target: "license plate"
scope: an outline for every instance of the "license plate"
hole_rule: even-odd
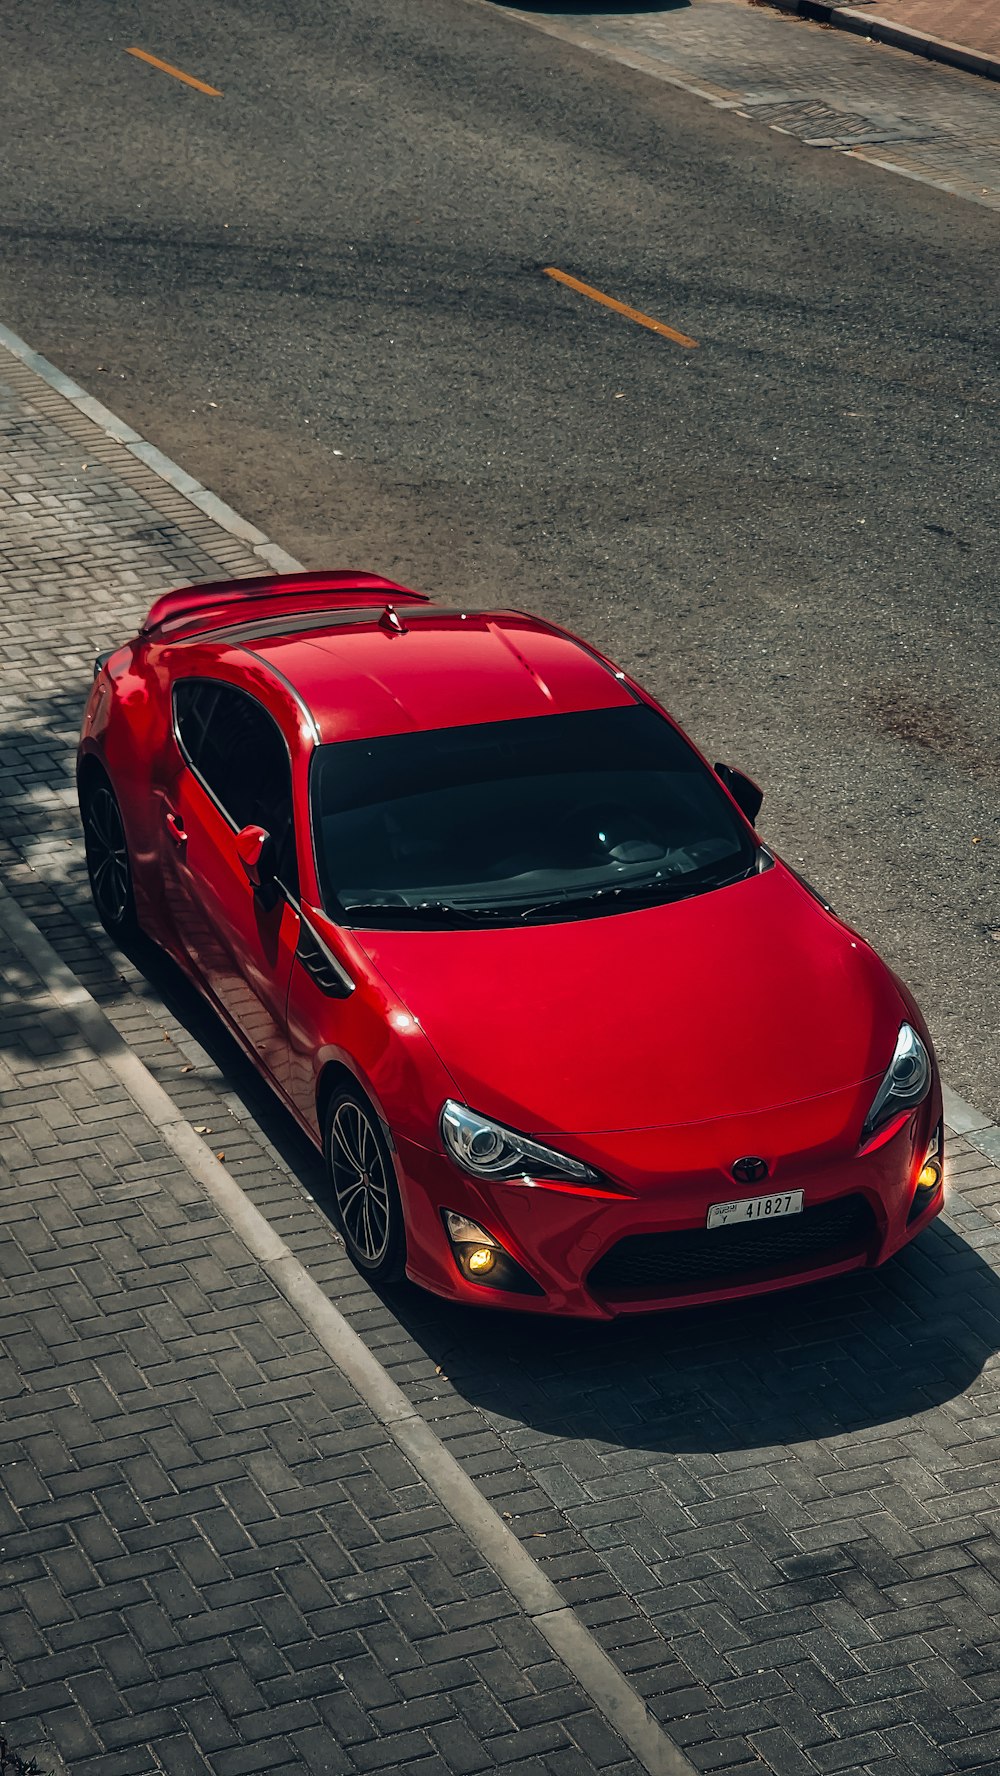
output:
[[[802,1212],[804,1195],[801,1190],[711,1204],[708,1209],[707,1222],[708,1230],[745,1222],[769,1219]]]

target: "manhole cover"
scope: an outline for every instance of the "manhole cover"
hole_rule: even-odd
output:
[[[781,101],[747,102],[743,108],[746,113],[798,137],[811,145],[848,148],[857,145],[884,142],[920,140],[926,132],[902,121],[879,121],[869,116],[838,110],[819,100],[795,99]]]

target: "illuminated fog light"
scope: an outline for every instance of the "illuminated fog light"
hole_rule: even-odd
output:
[[[921,1168],[917,1180],[917,1188],[926,1191],[934,1188],[939,1184],[941,1176],[941,1170],[937,1161],[933,1159],[928,1159]]]
[[[496,1252],[488,1246],[478,1246],[468,1251],[465,1261],[470,1272],[475,1275],[485,1275],[493,1269],[496,1261]]]
[[[471,1279],[486,1279],[506,1256],[503,1248],[497,1240],[471,1219],[454,1211],[446,1210],[444,1214],[445,1223],[456,1259],[462,1272]]]
[[[544,1292],[540,1285],[506,1249],[498,1239],[469,1217],[457,1211],[443,1209],[442,1216],[455,1263],[461,1276],[468,1282],[480,1285],[485,1289],[518,1295],[541,1296]]]

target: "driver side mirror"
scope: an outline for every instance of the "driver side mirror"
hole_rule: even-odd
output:
[[[237,854],[245,874],[255,894],[267,901],[273,899],[277,885],[276,878],[277,864],[276,849],[271,835],[259,825],[248,825],[237,834],[235,842]]]
[[[737,769],[722,763],[715,763],[714,768],[715,773],[728,790],[750,823],[754,826],[763,801],[763,792],[755,782],[745,774]]]

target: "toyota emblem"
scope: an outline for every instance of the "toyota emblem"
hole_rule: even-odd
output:
[[[758,1183],[767,1177],[769,1169],[765,1160],[759,1157],[750,1156],[741,1158],[734,1162],[731,1168],[731,1175],[736,1182],[748,1185]]]

